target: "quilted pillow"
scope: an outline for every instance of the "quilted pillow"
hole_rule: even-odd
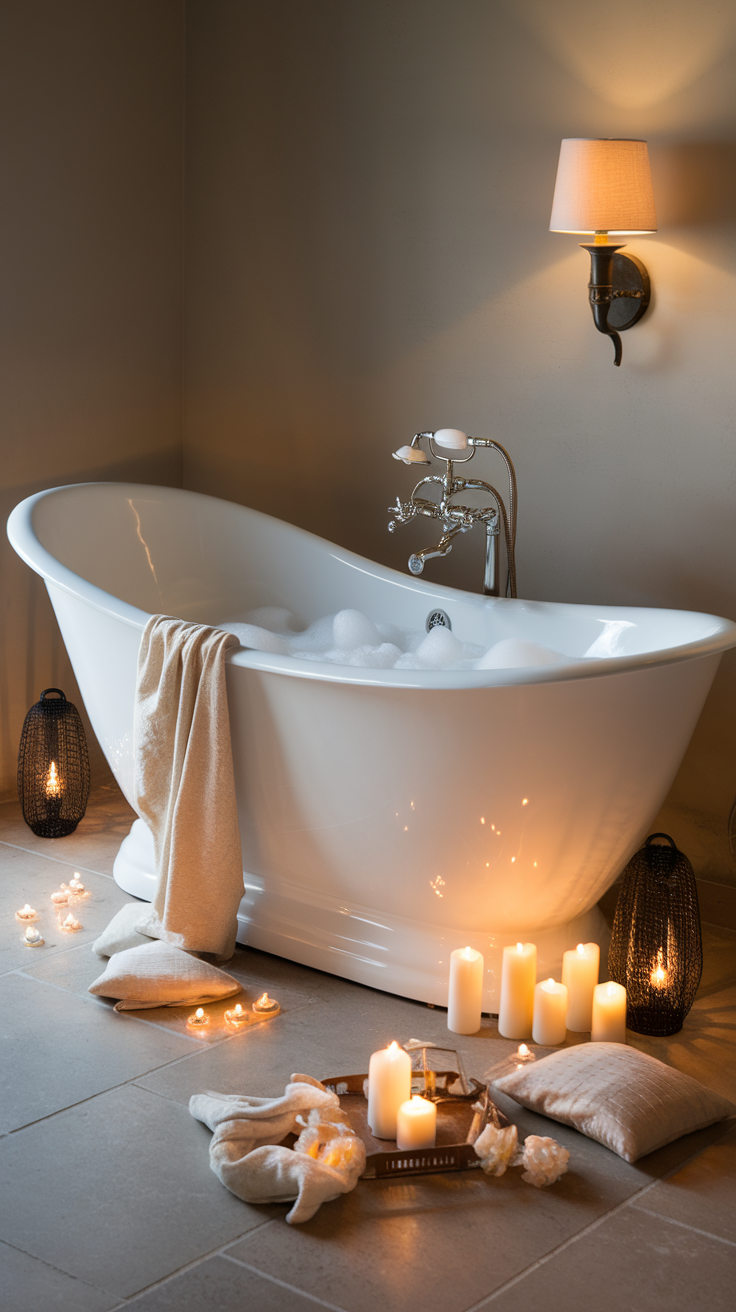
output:
[[[493,1087],[529,1109],[569,1125],[612,1150],[631,1163],[682,1136],[708,1126],[735,1113],[736,1106],[687,1075],[634,1048],[614,1043],[586,1043],[559,1051],[493,1081]]]
[[[199,1005],[210,1003],[240,991],[241,985],[230,975],[174,946],[159,940],[118,952],[110,958],[104,973],[88,987],[91,994],[119,999],[115,1007],[117,1011],[147,1009],[164,1006]]]

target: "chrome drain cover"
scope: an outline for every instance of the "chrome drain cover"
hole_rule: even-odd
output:
[[[426,629],[429,633],[435,626],[441,626],[451,630],[452,626],[450,618],[444,610],[437,608],[429,612],[426,621]]]

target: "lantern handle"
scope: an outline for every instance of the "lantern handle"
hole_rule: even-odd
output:
[[[55,688],[48,688],[42,692],[40,697],[40,701],[43,702],[44,698],[50,693],[57,693],[59,698],[60,699],[65,701],[67,700],[64,693],[61,689]]]
[[[650,834],[645,841],[645,847],[648,847],[656,839],[666,839],[674,851],[678,852],[677,846],[672,837],[665,833],[661,832]]]

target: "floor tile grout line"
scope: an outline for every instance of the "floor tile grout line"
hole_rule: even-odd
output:
[[[278,1278],[232,1255],[228,1252],[222,1252],[223,1258],[252,1272],[262,1278],[268,1280],[272,1283],[312,1301],[321,1307],[330,1309],[330,1312],[346,1312],[345,1308],[323,1300],[305,1290]],[[242,1238],[250,1238],[250,1233]],[[233,1242],[241,1242],[239,1239]]]
[[[259,1232],[273,1222],[273,1218],[268,1217],[250,1229],[207,1252],[147,1285],[127,1297],[123,1297],[109,1312],[119,1312],[134,1305],[135,1301],[145,1295],[172,1282],[182,1275],[219,1256],[224,1256],[227,1247]]]
[[[633,1208],[661,1221],[677,1226],[730,1247],[736,1248],[736,1241],[730,1240],[713,1232],[700,1228],[688,1223],[661,1213],[649,1208],[632,1203]]]
[[[47,1268],[72,1280],[77,1280],[82,1285],[97,1292],[115,1297],[114,1292],[77,1275],[74,1275],[63,1268],[25,1249],[5,1238],[1,1238],[0,1244],[5,1246],[29,1258]]]
[[[114,881],[114,876],[79,863],[48,854],[33,848],[28,848],[18,844],[11,843],[6,840],[0,840],[0,845],[38,858],[44,861],[50,861],[72,868],[77,868],[81,871]]]
[[[634,1198],[642,1197],[658,1184],[660,1180],[653,1180],[636,1193],[607,1211],[532,1263],[496,1289],[466,1309],[465,1312],[479,1312],[502,1295],[571,1246],[593,1232],[611,1218],[629,1206]]]

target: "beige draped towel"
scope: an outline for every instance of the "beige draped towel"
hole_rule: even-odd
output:
[[[156,864],[156,888],[150,911],[143,913],[137,927],[141,932],[189,951],[210,954],[227,961],[234,951],[237,928],[237,909],[243,894],[242,860],[235,791],[226,685],[226,655],[240,646],[236,636],[217,629],[164,616],[153,616],[145,627],[138,656],[138,678],[134,720],[135,806],[153,834]]]

